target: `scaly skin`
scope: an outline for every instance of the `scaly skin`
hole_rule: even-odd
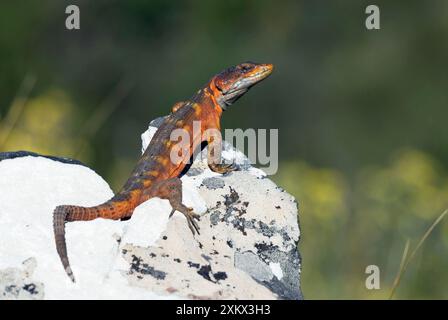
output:
[[[164,121],[155,134],[146,150],[137,164],[130,177],[121,190],[107,202],[94,207],[68,206],[57,206],[54,212],[54,228],[56,247],[64,268],[73,282],[76,282],[68,260],[65,237],[65,223],[73,221],[87,221],[99,218],[118,220],[130,218],[137,206],[151,198],[156,197],[169,200],[173,209],[170,216],[177,210],[185,215],[189,226],[193,233],[200,231],[195,219],[199,220],[199,216],[189,208],[182,204],[182,191],[180,178],[188,163],[187,153],[182,160],[186,161],[170,161],[170,154],[177,142],[169,140],[174,129],[182,129],[188,132],[190,137],[189,149],[191,154],[206,143],[209,145],[208,162],[210,169],[215,172],[224,173],[236,170],[234,166],[221,164],[219,154],[214,154],[214,148],[221,148],[221,139],[216,137],[211,138],[202,134],[208,129],[220,130],[220,119],[223,111],[249,90],[252,86],[261,81],[271,74],[274,67],[270,64],[259,64],[247,62],[227,69],[215,76],[189,100],[176,103],[172,108],[172,112]],[[200,121],[200,132],[193,136],[193,121]]]

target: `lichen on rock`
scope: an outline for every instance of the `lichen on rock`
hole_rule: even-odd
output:
[[[72,267],[77,277],[77,284],[72,284],[66,276],[55,250],[52,226],[52,211],[55,206],[63,204],[84,205],[96,205],[112,197],[112,192],[103,179],[90,169],[68,159],[44,158],[35,154],[19,153],[0,154],[0,238],[0,298],[17,299],[77,299],[104,298],[137,299],[301,299],[300,280],[301,259],[297,247],[300,235],[297,217],[297,204],[294,198],[278,187],[259,170],[250,165],[244,155],[224,142],[223,161],[230,162],[236,157],[244,162],[240,170],[224,175],[214,173],[209,170],[205,160],[197,159],[183,178],[183,202],[201,215],[200,234],[193,236],[182,214],[176,213],[169,219],[171,208],[167,200],[153,198],[136,208],[131,219],[127,221],[114,221],[99,219],[88,222],[67,223],[67,244]],[[152,126],[142,136],[144,151],[156,129]]]

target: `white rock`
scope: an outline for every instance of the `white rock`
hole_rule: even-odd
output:
[[[242,153],[224,143],[223,157],[227,163],[236,157],[244,169],[224,176],[209,171],[205,160],[195,162],[183,178],[183,202],[203,217],[199,223],[201,235],[193,236],[183,215],[177,212],[169,219],[171,208],[168,201],[155,198],[140,205],[128,222],[99,219],[88,222],[66,223],[68,253],[77,281],[74,285],[65,274],[55,249],[52,225],[52,214],[55,206],[65,204],[92,206],[108,200],[113,194],[106,182],[88,167],[61,159],[52,159],[24,154],[0,154],[0,277],[0,298],[17,299],[151,299],[201,298],[206,299],[301,299],[300,282],[300,257],[296,247],[300,234],[297,219],[297,205],[294,198],[275,185],[261,170],[251,167]],[[151,127],[141,136],[144,150],[157,128]],[[10,291],[11,285],[19,289]]]
[[[0,246],[0,298],[14,298],[79,299],[92,299],[163,298],[146,290],[130,287],[125,279],[107,279],[119,249],[116,236],[122,237],[126,223],[100,219],[88,223],[76,222],[67,224],[67,243],[70,260],[77,278],[77,284],[72,284],[62,268],[55,247],[52,225],[53,221],[52,212],[57,205],[68,204],[91,206],[108,200],[113,194],[107,183],[91,169],[81,165],[67,164],[41,157],[27,156],[14,159],[0,161]],[[7,291],[12,285],[21,289],[16,292]],[[23,269],[32,261],[35,266]]]
[[[283,277],[283,273],[281,268],[280,263],[276,262],[277,263],[270,262],[269,265],[274,276],[275,275],[280,281]]]

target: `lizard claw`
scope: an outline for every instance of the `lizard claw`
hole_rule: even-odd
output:
[[[199,228],[199,226],[195,220],[200,221],[200,216],[197,214],[193,212],[193,208],[190,207],[186,209],[189,211],[183,213],[185,216],[187,220],[189,227],[193,234],[194,236],[196,231],[198,235],[200,235]]]
[[[234,163],[230,163],[232,164],[224,164],[223,166],[223,170],[224,172],[222,173],[224,176],[229,174],[234,171],[240,171],[241,169],[242,168],[238,165]]]
[[[229,172],[234,171],[239,171],[241,170],[240,166],[234,163],[232,163],[228,165],[225,166],[228,168]]]
[[[187,218],[188,223],[189,227],[193,234],[194,236],[196,231],[198,235],[200,235],[199,228],[199,227],[197,223],[194,219],[190,218]]]
[[[233,171],[240,170],[240,167],[237,165],[233,163],[229,164],[225,164],[223,163],[221,164],[215,164],[209,165],[210,169],[214,172],[216,172],[222,174],[227,174]]]
[[[200,235],[199,228],[199,226],[195,220],[200,221],[200,215],[197,214],[193,212],[193,208],[187,206],[186,210],[179,211],[186,217],[188,225],[194,236],[197,232],[197,234]],[[173,209],[172,210],[169,216],[171,218],[174,213],[177,210]]]
[[[190,229],[195,236],[195,230],[199,236],[200,235],[199,228],[199,226],[195,220],[200,221],[200,216],[197,214],[193,212],[193,208],[189,207],[188,209],[188,213],[185,213]]]

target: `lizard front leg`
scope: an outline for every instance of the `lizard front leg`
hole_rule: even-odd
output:
[[[221,163],[222,159],[221,157],[222,145],[222,138],[220,132],[219,134],[215,134],[207,138],[208,147],[207,150],[207,160],[209,168],[214,172],[222,174],[225,174],[233,171],[238,170],[238,166],[233,163],[229,164]]]
[[[172,210],[170,214],[170,218],[174,213],[175,211],[179,211],[186,217],[188,225],[194,236],[195,232],[199,233],[199,227],[195,219],[199,221],[200,217],[198,214],[194,213],[192,208],[185,206],[182,202],[182,181],[177,177],[157,182],[148,189],[144,191],[143,195],[143,202],[151,198],[156,197],[169,200]]]

